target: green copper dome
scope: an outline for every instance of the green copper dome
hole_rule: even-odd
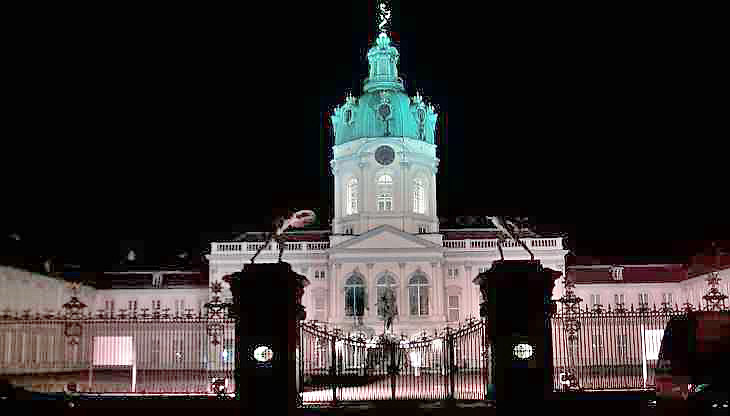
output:
[[[367,55],[370,69],[369,76],[364,82],[364,95],[358,99],[348,96],[344,104],[336,108],[331,118],[334,128],[336,145],[367,137],[405,137],[434,144],[435,130],[437,115],[432,106],[425,103],[420,95],[410,98],[406,94],[402,79],[398,77],[397,66],[399,53],[396,48],[390,45],[390,39],[382,32]]]

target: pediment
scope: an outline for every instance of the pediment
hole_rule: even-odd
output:
[[[382,225],[359,236],[345,242],[333,248],[340,249],[412,249],[435,248],[440,248],[437,244],[402,231],[389,225]]]

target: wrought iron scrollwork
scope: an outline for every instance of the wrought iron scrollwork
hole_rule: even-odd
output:
[[[578,318],[580,311],[580,304],[583,299],[574,294],[575,282],[573,279],[569,279],[566,274],[564,281],[565,293],[558,301],[563,305],[564,321],[563,319],[564,329],[568,333],[569,352],[569,367],[566,372],[568,384],[566,384],[566,389],[571,390],[580,390],[579,383],[575,376],[576,372],[576,360],[578,333],[581,328],[581,324]]]
[[[712,272],[706,280],[710,288],[707,294],[702,297],[706,303],[706,310],[711,311],[719,311],[725,309],[725,300],[729,297],[726,295],[721,293],[718,288],[719,282],[720,280],[718,272]]]

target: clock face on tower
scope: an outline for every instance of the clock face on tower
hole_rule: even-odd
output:
[[[375,158],[378,163],[382,165],[387,165],[391,164],[394,160],[394,152],[392,148],[388,146],[381,146],[376,149],[375,154]]]

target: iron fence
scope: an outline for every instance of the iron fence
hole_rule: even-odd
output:
[[[0,375],[15,385],[25,387],[33,391],[54,393],[72,390],[91,393],[149,393],[218,394],[235,391],[234,369],[235,363],[235,320],[228,315],[228,305],[220,301],[220,285],[212,287],[215,296],[206,306],[208,314],[195,316],[189,308],[184,316],[169,316],[169,309],[132,311],[121,310],[117,313],[101,310],[94,317],[76,295],[79,286],[75,284],[72,299],[63,306],[63,312],[31,315],[29,310],[20,313],[5,309],[0,316]]]
[[[235,321],[231,319],[186,318],[174,319],[98,319],[94,318],[74,319],[18,319],[0,319],[0,374],[33,390],[47,392],[62,391],[66,384],[77,384],[79,391],[99,393],[213,393],[211,383],[221,378],[228,391],[236,389],[233,377],[235,351],[234,342]],[[210,333],[215,329],[215,337]]]
[[[636,309],[633,304],[627,309],[624,304],[610,305],[605,311],[602,305],[581,306],[582,299],[574,294],[575,282],[565,279],[565,295],[557,302],[563,306],[551,317],[553,347],[554,391],[583,390],[622,390],[635,389],[648,390],[656,388],[655,375],[661,342],[666,325],[672,318],[684,316],[690,311],[729,311],[724,301],[729,297],[718,290],[719,276],[712,272],[707,278],[709,288],[703,298],[705,305],[692,305],[688,302],[682,305],[663,303],[658,307],[640,303]]]
[[[300,340],[298,354],[299,390],[302,403],[315,403],[362,400],[421,399],[439,400],[453,398],[463,400],[482,400],[486,397],[488,382],[488,356],[486,346],[486,325],[484,320],[470,320],[458,328],[435,331],[433,335],[422,333],[419,337],[408,339],[390,334],[369,338],[362,335],[344,334],[340,331],[315,322],[300,322],[299,327]]]

